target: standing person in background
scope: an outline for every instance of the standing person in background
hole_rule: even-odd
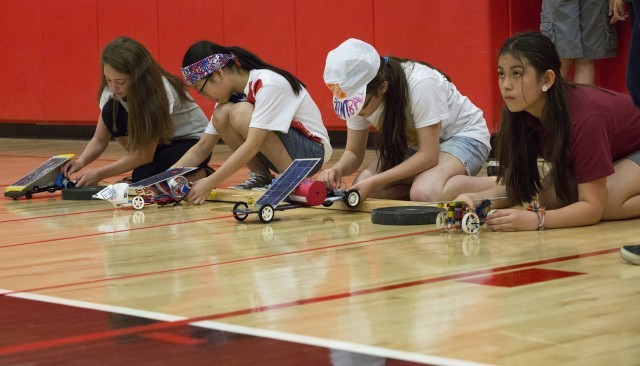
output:
[[[612,26],[608,15],[611,4],[614,0],[543,0],[542,5],[540,31],[554,42],[562,63],[560,74],[566,81],[570,70],[573,65],[573,83],[593,85],[595,78],[595,59],[609,58],[616,55],[618,41],[616,27]]]
[[[632,5],[631,28],[632,34],[629,49],[626,77],[626,84],[635,105],[640,108],[640,0],[631,0]],[[630,263],[640,265],[640,245],[630,245],[621,247],[620,252],[621,257]],[[627,19],[629,15],[625,8],[625,0],[615,0],[610,10],[611,19],[612,24],[618,21],[622,21]]]
[[[626,77],[626,84],[635,105],[640,107],[640,19],[640,0],[631,0],[631,7],[632,11],[631,22],[631,38],[629,48]],[[629,17],[629,13],[625,9],[625,0],[614,0],[610,9],[611,21],[612,24],[625,20]]]
[[[133,170],[131,180],[135,182],[162,172],[170,167],[197,142],[206,126],[206,117],[200,108],[189,96],[181,79],[165,71],[152,57],[146,48],[138,42],[128,37],[118,37],[104,48],[101,59],[101,83],[98,94],[98,99],[101,110],[94,135],[79,157],[63,166],[63,173],[68,176],[79,171],[98,158],[104,153],[112,137],[127,151],[126,155],[103,167],[80,172],[76,185],[81,186],[95,185],[101,180]],[[210,174],[211,170],[207,165],[210,159],[210,154],[193,164],[201,168],[189,177],[193,180]]]
[[[362,198],[410,199],[414,201],[438,201],[452,199],[466,190],[483,190],[495,185],[495,179],[491,177],[471,179],[481,168],[490,151],[489,132],[481,110],[459,92],[447,76],[427,63],[394,57],[381,57],[371,45],[356,39],[349,39],[327,54],[323,79],[333,94],[333,103],[336,114],[347,122],[347,141],[344,153],[335,165],[322,171],[319,178],[329,189],[336,189],[341,183],[342,178],[356,171],[364,161],[370,126],[374,126],[380,133],[379,157],[367,164],[354,181],[353,189],[357,189]]]
[[[640,118],[640,109],[636,108],[628,95],[592,86],[565,83],[560,73],[560,59],[552,41],[538,32],[526,32],[507,39],[499,52],[498,67],[498,83],[506,106],[503,111],[501,126],[496,145],[497,157],[500,162],[498,173],[499,185],[487,191],[464,194],[456,199],[471,204],[478,199],[507,196],[507,200],[493,201],[493,208],[503,208],[531,202],[530,210],[514,209],[500,209],[488,216],[485,223],[492,230],[515,231],[584,226],[595,224],[602,220],[620,220],[640,217]],[[539,156],[544,159],[549,169],[542,173],[538,163]]]
[[[200,41],[189,48],[184,57],[182,72],[187,84],[216,103],[211,120],[198,144],[188,151],[174,166],[188,166],[208,155],[221,138],[233,152],[215,173],[205,179],[195,182],[185,200],[195,204],[202,204],[214,188],[246,165],[250,170],[249,178],[235,189],[250,189],[264,187],[273,180],[272,170],[277,173],[283,172],[295,158],[321,158],[312,175],[320,169],[324,161],[330,159],[332,150],[327,131],[322,121],[320,111],[300,80],[288,72],[268,64],[252,53],[240,47],[226,47],[207,41]],[[246,95],[246,99],[238,98]]]

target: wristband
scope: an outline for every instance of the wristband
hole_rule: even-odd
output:
[[[538,224],[536,230],[540,230],[538,231],[544,230],[545,214],[545,207],[539,204],[540,203],[536,200],[535,200],[531,202],[532,203],[528,206],[527,210],[536,213],[536,214],[538,218]]]

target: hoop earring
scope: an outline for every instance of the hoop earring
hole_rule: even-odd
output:
[[[548,91],[548,87],[545,85],[542,86],[542,91],[545,92],[547,92]]]

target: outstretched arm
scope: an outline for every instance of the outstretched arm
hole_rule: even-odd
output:
[[[94,135],[78,158],[67,163],[62,167],[62,171],[67,177],[79,171],[102,155],[108,146],[111,136],[102,119],[102,116],[99,116],[98,121]]]
[[[337,163],[333,166],[322,171],[317,179],[322,182],[330,189],[335,190],[340,186],[340,182],[343,177],[356,171],[361,165],[364,159],[369,132],[369,129],[359,130],[348,129],[347,134],[347,141],[344,152]]]
[[[606,198],[606,178],[602,178],[594,181],[578,184],[578,192],[579,198],[577,202],[558,209],[545,210],[543,228],[559,228],[585,226],[595,224],[601,220],[604,210]],[[493,214],[487,217],[486,223],[489,228],[493,230],[507,231],[534,230],[538,229],[541,223],[541,217],[534,212],[514,209],[509,209],[505,210],[499,210]]]
[[[220,167],[217,171],[208,177],[199,180],[194,183],[189,193],[185,198],[186,201],[195,204],[203,204],[208,197],[211,191],[221,183],[243,167],[258,153],[268,133],[272,133],[272,131],[258,128],[249,128],[247,139],[238,149],[234,151],[231,155]]]

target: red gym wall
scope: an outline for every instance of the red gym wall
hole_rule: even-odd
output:
[[[268,62],[291,71],[304,82],[321,110],[327,127],[335,131],[345,130],[344,122],[337,118],[331,109],[331,96],[322,79],[326,54],[344,40],[353,37],[372,43],[380,53],[425,60],[448,74],[461,92],[482,109],[491,128],[495,128],[501,105],[496,79],[496,53],[505,38],[517,31],[538,29],[541,0],[354,0],[251,0],[239,1],[207,0],[1,0],[0,8],[0,123],[17,123],[67,125],[94,125],[99,112],[96,97],[99,80],[99,55],[105,45],[118,35],[129,35],[144,44],[165,69],[178,75],[183,53],[195,40],[206,39],[225,45],[240,45],[252,51]],[[598,62],[597,82],[604,87],[626,92],[624,78],[630,26],[626,23],[619,26],[619,57]],[[207,115],[212,111],[212,102],[192,93]]]

